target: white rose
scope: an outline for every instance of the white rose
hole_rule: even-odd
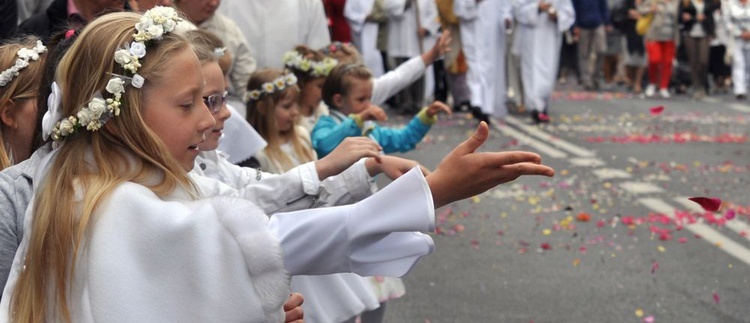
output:
[[[69,119],[65,119],[60,122],[59,131],[62,136],[66,136],[73,133],[74,129],[74,125]]]
[[[88,109],[91,113],[92,114],[92,118],[96,119],[100,119],[102,114],[105,112],[106,108],[106,101],[100,98],[95,98],[93,99],[88,104]]]
[[[129,51],[122,49],[115,52],[115,60],[118,64],[123,65],[127,64],[131,62],[131,55]]]
[[[138,31],[144,31],[148,29],[149,27],[153,26],[153,21],[149,18],[147,16],[143,16],[140,20],[135,26]]]
[[[117,77],[114,77],[109,80],[106,86],[107,93],[108,92],[113,94],[117,93],[121,93],[124,92],[124,84],[125,84],[123,80]]]
[[[133,87],[138,88],[140,89],[143,85],[145,81],[145,80],[141,75],[137,74],[135,74],[132,78],[131,83]]]
[[[169,19],[162,24],[164,28],[165,31],[169,32],[173,31],[177,24],[174,20]]]
[[[86,109],[83,109],[76,114],[76,115],[81,124],[87,124],[92,121],[94,120],[94,118],[92,112]]]
[[[130,46],[129,53],[136,57],[141,58],[145,56],[146,52],[146,46],[141,42],[132,42]]]
[[[146,31],[152,38],[157,40],[161,39],[162,35],[163,35],[164,31],[163,27],[159,25],[152,25],[146,29]]]

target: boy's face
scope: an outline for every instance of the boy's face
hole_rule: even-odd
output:
[[[359,113],[367,109],[371,104],[371,100],[373,88],[373,83],[371,79],[363,79],[353,78],[352,77],[348,94],[342,97],[342,104],[341,111],[346,114]]]

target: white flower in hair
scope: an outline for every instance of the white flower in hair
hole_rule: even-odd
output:
[[[111,116],[120,116],[121,100],[127,86],[126,79],[135,88],[140,88],[145,84],[145,79],[137,73],[141,66],[140,59],[145,57],[147,53],[146,42],[161,39],[165,33],[173,31],[181,20],[174,8],[157,6],[150,10],[146,11],[135,26],[136,31],[133,35],[134,41],[115,51],[114,60],[126,71],[133,75],[132,77],[110,73],[112,75],[104,89],[113,96],[105,99],[98,93],[83,107],[76,114],[54,124],[50,134],[53,140],[59,141],[84,126],[87,130],[95,131],[101,128]],[[34,56],[25,52],[22,54]],[[54,119],[48,118],[45,114],[45,119]],[[46,133],[48,129],[42,129]]]
[[[282,90],[286,87],[286,83],[284,77],[280,77],[274,80],[274,84],[277,89]]]
[[[284,76],[285,83],[286,82],[289,86],[297,84],[298,79],[297,78],[294,74],[290,73]]]
[[[138,58],[142,58],[144,57],[146,53],[146,49],[145,45],[141,42],[132,42],[129,49],[129,53]]]
[[[267,82],[262,85],[262,90],[263,88],[264,92],[270,94],[274,92],[275,88],[274,89],[274,84],[272,83]]]
[[[40,58],[40,54],[46,52],[46,48],[41,41],[37,40],[35,47],[31,48],[22,48],[18,50],[16,54],[18,57],[15,62],[14,66],[11,67],[1,72],[0,73],[0,88],[10,83],[15,76],[19,75],[20,70],[21,70],[29,65],[29,60],[33,60],[35,61]]]
[[[109,80],[107,86],[106,84],[106,89],[108,93],[115,94],[124,92],[124,90],[125,82],[120,78],[113,78]]]
[[[249,99],[253,100],[257,100],[260,98],[261,94],[261,92],[257,90],[253,90],[249,92],[248,93]],[[247,99],[246,101],[248,101]]]
[[[143,85],[145,81],[145,80],[141,75],[137,74],[136,74],[132,77],[131,84],[134,86],[132,87],[138,88],[140,89]]]
[[[283,59],[285,66],[296,69],[305,73],[309,73],[311,76],[316,77],[328,76],[330,72],[339,62],[333,58],[327,57],[320,61],[313,61],[307,58],[305,58],[299,53],[293,50],[284,54]]]

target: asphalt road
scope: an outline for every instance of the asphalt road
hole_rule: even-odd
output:
[[[540,153],[544,162],[557,170],[554,179],[528,177],[500,186],[474,198],[458,202],[435,211],[440,232],[433,235],[437,251],[423,260],[404,279],[407,295],[388,303],[385,322],[750,322],[750,140],[750,103],[737,103],[731,96],[713,97],[698,102],[680,96],[669,100],[648,100],[621,95],[567,92],[558,94],[551,108],[552,124],[541,126],[532,125],[528,117],[518,114],[493,122],[490,139],[481,150],[528,150]],[[470,134],[477,122],[464,113],[441,119],[417,150],[402,155],[434,168],[443,156]],[[717,197],[724,201],[719,212],[706,212],[686,198],[698,196]],[[393,116],[389,123],[405,123],[408,119]],[[665,106],[661,114],[651,114],[651,107]]]

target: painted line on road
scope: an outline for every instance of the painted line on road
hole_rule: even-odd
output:
[[[704,240],[710,243],[747,264],[750,265],[750,250],[737,243],[708,226],[702,223],[687,224],[685,228],[698,235]],[[671,219],[676,220],[675,212],[675,208],[658,198],[640,198],[639,202],[652,210],[663,214]]]
[[[599,159],[595,158],[570,158],[569,161],[570,161],[572,165],[582,167],[594,167],[605,166],[606,164],[605,162]]]
[[[749,107],[746,105],[741,104],[737,103],[728,103],[727,106],[731,109],[741,112],[750,113],[750,107]]]
[[[567,153],[563,152],[537,140],[530,137],[514,129],[507,125],[503,126],[498,125],[500,122],[496,119],[492,121],[492,126],[506,135],[514,138],[518,140],[522,143],[528,145],[532,147],[538,151],[543,154],[557,159],[566,158],[568,157]]]
[[[744,237],[745,239],[750,240],[750,225],[743,221],[737,218],[731,220],[727,220],[725,224],[729,229]],[[694,212],[698,212],[702,213],[705,212],[697,203],[693,202],[686,197],[674,197],[673,200],[687,209]]]
[[[632,177],[628,172],[619,169],[609,168],[601,168],[593,171],[593,174],[597,176],[600,180],[619,179],[628,179]]]
[[[664,192],[663,189],[653,184],[646,182],[635,182],[629,181],[620,184],[620,187],[632,194],[660,193]]]
[[[522,121],[510,115],[506,115],[505,120],[507,123],[516,127],[545,142],[555,146],[579,157],[594,157],[596,154],[592,151],[569,142],[543,131],[536,127],[528,125]]]

